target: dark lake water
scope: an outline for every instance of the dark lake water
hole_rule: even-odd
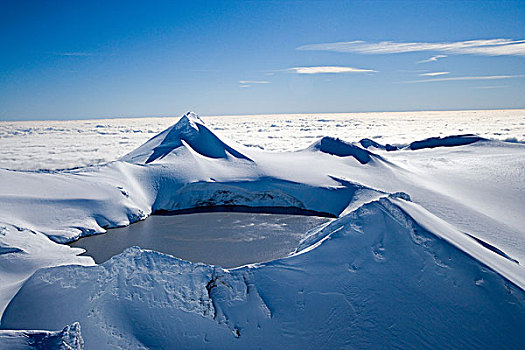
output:
[[[83,238],[69,245],[86,249],[85,255],[92,256],[97,263],[101,263],[129,247],[134,246],[166,253],[186,260],[217,265],[227,268],[235,267],[251,263],[268,261],[287,256],[294,250],[307,231],[332,220],[324,217],[276,214],[242,213],[202,213],[178,215],[153,215],[145,220],[122,228],[110,229],[107,233]]]

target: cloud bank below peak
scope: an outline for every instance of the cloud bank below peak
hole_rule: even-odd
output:
[[[310,51],[327,51],[351,53],[366,54],[388,54],[418,52],[427,52],[427,51],[451,54],[463,54],[493,56],[521,56],[525,57],[525,40],[497,39],[484,39],[480,40],[476,40],[449,42],[438,42],[434,43],[426,42],[402,42],[384,41],[375,43],[363,41],[356,41],[325,43],[305,45],[296,48],[297,50]],[[435,56],[436,60],[445,56]],[[425,61],[435,61],[432,58]]]

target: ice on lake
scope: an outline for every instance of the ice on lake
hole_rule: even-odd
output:
[[[125,227],[108,230],[105,234],[86,237],[72,243],[72,246],[87,249],[86,255],[92,256],[97,263],[101,263],[120,253],[129,247],[134,246],[170,254],[181,259],[197,262],[202,262],[229,268],[257,262],[263,262],[287,256],[297,247],[299,242],[309,230],[328,222],[328,218],[312,216],[251,213],[215,212],[178,215],[154,215],[143,221]]]

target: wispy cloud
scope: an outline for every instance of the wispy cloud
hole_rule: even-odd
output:
[[[333,74],[340,73],[355,73],[374,72],[378,72],[370,69],[365,69],[349,67],[341,66],[314,66],[312,67],[293,67],[288,70],[298,74],[316,74],[329,73]]]
[[[220,72],[220,70],[218,69],[192,69],[189,71],[193,72],[204,73],[211,73]]]
[[[443,78],[427,79],[407,81],[401,83],[421,83],[449,81],[454,81],[477,80],[497,80],[506,79],[521,78],[525,78],[525,75],[495,75],[491,76],[473,76],[451,77]]]
[[[86,52],[54,52],[51,54],[58,56],[74,56],[79,57],[90,56],[94,56],[94,54]]]
[[[449,57],[446,55],[435,55],[427,59],[416,62],[416,63],[420,64],[423,63],[434,62],[438,60],[439,59]]]
[[[507,85],[494,85],[490,86],[475,86],[471,88],[480,89],[495,89],[506,88],[509,86]]]
[[[256,81],[246,80],[243,80],[239,81],[239,84],[245,85],[260,84],[268,84],[271,82],[269,81]]]
[[[401,69],[399,69],[395,71],[399,72],[404,73],[424,73],[429,71],[427,69],[411,70]]]
[[[450,74],[450,72],[427,72],[429,73],[424,73],[418,75],[420,76],[437,76]]]
[[[440,52],[451,54],[470,54],[475,55],[498,56],[506,55],[515,56],[525,56],[525,40],[497,39],[488,39],[484,40],[475,40],[451,42],[440,42],[436,43],[422,42],[398,42],[386,41],[375,43],[371,43],[363,41],[355,41],[314,44],[301,46],[296,49],[300,50],[330,51],[367,54],[388,54],[429,51]]]

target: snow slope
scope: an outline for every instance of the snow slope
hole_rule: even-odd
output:
[[[450,346],[471,348],[486,347],[515,348],[525,341],[522,330],[525,319],[525,234],[523,170],[525,166],[525,145],[460,137],[425,140],[397,151],[372,142],[349,143],[335,138],[323,138],[300,152],[271,153],[244,146],[218,136],[195,115],[189,112],[174,125],[119,160],[103,166],[52,173],[0,171],[0,253],[0,297],[6,307],[1,322],[2,329],[58,329],[79,321],[86,348],[95,349],[109,345],[116,348],[167,347],[187,348],[320,347],[442,347],[445,336]],[[98,266],[89,258],[76,256],[80,251],[58,244],[140,220],[159,210],[172,211],[211,206],[246,206],[330,215],[339,218],[311,233],[290,258],[228,270],[218,267],[184,261],[163,254],[134,247]]]
[[[97,267],[66,266],[40,270],[27,282],[8,307],[2,320],[3,327],[16,328],[56,327],[80,319],[86,346],[94,349],[107,347],[122,348],[317,348],[414,347],[440,348],[446,335],[449,345],[459,348],[519,348],[525,339],[522,328],[525,323],[525,293],[464,253],[428,231],[398,207],[395,200],[385,198],[368,204],[324,228],[325,238],[315,247],[309,246],[290,258],[232,270],[182,261],[159,253],[132,248]],[[59,313],[54,312],[64,304],[75,306]],[[437,224],[427,217],[426,225]]]
[[[78,322],[63,328],[61,331],[12,331],[0,330],[0,343],[4,348],[15,349],[25,349],[29,348],[42,349],[76,350],[81,350],[84,346],[84,342],[80,330],[80,326]]]

